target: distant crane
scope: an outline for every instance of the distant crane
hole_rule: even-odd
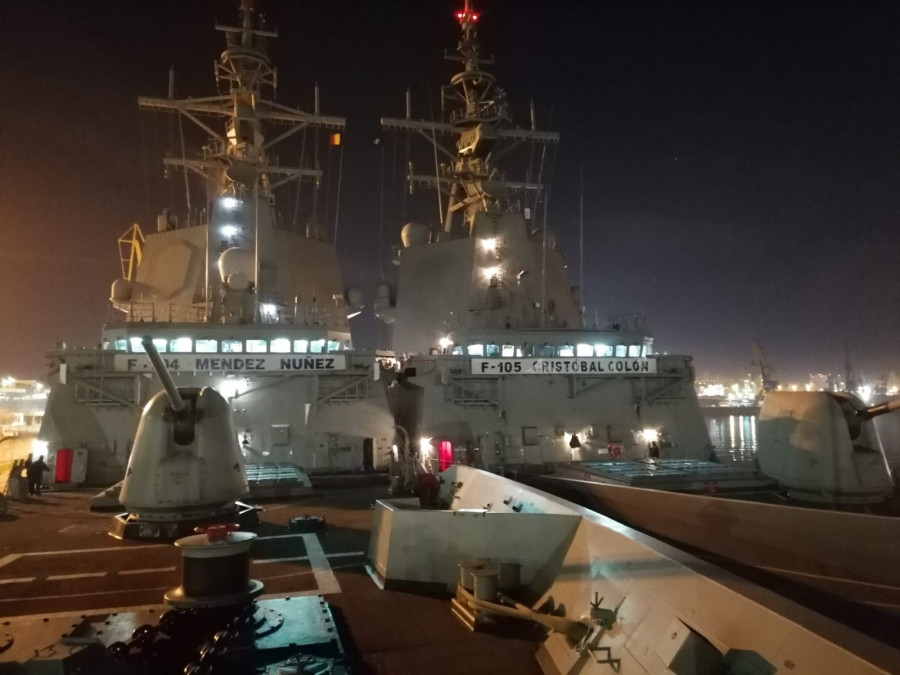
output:
[[[760,372],[760,395],[776,389],[779,382],[772,377],[774,370],[769,362],[759,341],[754,340],[752,347],[754,360],[750,364],[758,367]]]

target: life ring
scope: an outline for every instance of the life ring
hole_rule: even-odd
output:
[[[613,444],[609,444],[607,447],[608,453],[612,459],[617,460],[621,458],[623,449],[621,445]]]

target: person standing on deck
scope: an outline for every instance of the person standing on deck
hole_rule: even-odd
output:
[[[43,460],[42,455],[30,463],[27,468],[27,475],[29,495],[33,495],[40,496],[40,491],[43,472],[49,471],[49,468]]]

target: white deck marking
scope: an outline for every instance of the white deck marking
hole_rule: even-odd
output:
[[[331,568],[317,535],[313,534],[303,534],[302,536],[309,558],[309,560],[318,588],[320,594],[332,594],[341,592],[341,588]]]
[[[20,578],[4,579],[0,580],[0,585],[4,584],[27,583],[35,580],[37,577],[23,577],[25,578]]]
[[[23,602],[42,600],[52,600],[74,598],[86,598],[103,595],[119,595],[138,592],[163,591],[171,590],[171,587],[158,587],[154,588],[130,589],[121,589],[88,593],[83,593],[28,597],[10,598],[0,598],[0,603]],[[81,609],[49,614],[42,613],[30,616],[37,617],[43,617],[64,616],[112,612],[108,610]],[[146,606],[138,606],[125,609],[120,611],[136,611],[144,608]],[[12,617],[4,617],[5,620]]]
[[[257,559],[250,560],[252,564],[263,564],[285,562],[290,562],[308,560],[310,556],[295,556],[293,557]],[[364,551],[354,551],[353,552],[349,552],[326,554],[326,558],[354,557],[366,555]]]
[[[74,574],[54,575],[48,576],[44,579],[48,581],[61,580],[66,580],[88,578],[96,578],[106,576],[107,572],[98,572],[96,573],[80,573]]]
[[[176,568],[174,565],[169,567],[155,568],[136,569],[128,570],[124,570],[118,571],[118,575],[132,575],[149,573],[166,572],[170,572],[175,570]]]
[[[0,568],[11,563],[20,558],[24,554],[9,554],[0,559]]]

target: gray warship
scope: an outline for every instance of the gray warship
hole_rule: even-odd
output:
[[[461,67],[442,90],[440,120],[413,118],[411,95],[407,93],[405,118],[383,117],[383,130],[428,141],[427,152],[407,157],[409,192],[421,188],[438,190],[439,223],[405,223],[395,255],[397,282],[378,285],[376,315],[393,326],[393,349],[402,365],[388,392],[395,419],[422,460],[445,466],[458,460],[497,471],[533,471],[553,462],[643,458],[648,456],[708,459],[711,447],[694,389],[691,357],[655,353],[641,316],[614,317],[604,326],[588,326],[579,288],[569,285],[565,259],[547,225],[546,155],[559,140],[558,133],[538,130],[533,103],[528,128],[515,125],[506,93],[488,69],[495,61],[485,56],[477,38],[480,14],[468,7],[457,14],[462,36],[455,53],[445,58]],[[525,169],[523,178],[512,180],[515,166]]]
[[[218,673],[468,673],[686,673],[734,675],[783,672],[814,675],[830,672],[866,675],[896,671],[900,653],[843,622],[832,620],[604,516],[493,473],[456,464],[437,477],[432,499],[386,498],[386,486],[369,483],[356,490],[324,490],[317,497],[274,503],[260,515],[259,533],[235,532],[231,525],[209,526],[175,545],[108,539],[100,515],[89,513],[89,494],[59,491],[11,508],[0,553],[0,613],[0,672],[27,675],[52,672],[119,674]],[[221,488],[222,474],[231,474],[231,488],[239,495],[245,487],[236,457],[241,451],[230,423],[241,416],[217,394],[206,405],[198,401],[212,392],[162,375],[166,368],[152,334],[146,338],[154,369],[167,385],[144,410],[142,442],[132,456],[160,457],[159,441],[172,441],[212,461],[219,454],[219,473],[202,474]],[[192,496],[161,480],[152,486],[136,472],[143,493],[161,486],[164,499]],[[195,428],[198,447],[191,449],[182,441],[188,427]],[[463,24],[476,19],[468,3],[458,17]],[[245,26],[252,3],[243,0]],[[402,377],[417,378],[406,364]]]
[[[275,205],[282,188],[292,186],[291,200],[321,201],[323,174],[318,162],[324,145],[339,143],[345,119],[320,113],[317,84],[313,112],[305,112],[273,101],[277,73],[266,53],[266,42],[278,35],[263,25],[251,2],[242,2],[238,26],[216,25],[227,41],[214,70],[220,93],[196,98],[174,98],[171,74],[168,98],[139,98],[140,109],[177,115],[177,124],[195,125],[208,139],[196,153],[165,157],[165,170],[184,182],[186,211],[181,214],[167,208],[145,235],[137,224],[119,239],[123,276],[111,285],[110,317],[97,348],[62,347],[50,353],[52,388],[40,433],[52,461],[61,448],[75,455],[73,474],[84,485],[106,485],[122,479],[142,407],[162,388],[140,343],[149,334],[179,386],[211,386],[230,399],[246,461],[278,479],[272,470],[301,466],[308,473],[383,467],[389,456],[394,426],[377,382],[376,354],[354,351],[348,319],[363,308],[359,292],[344,288],[332,239],[313,206],[307,223],[285,222]],[[299,166],[278,164],[272,151],[290,142],[299,146]]]

